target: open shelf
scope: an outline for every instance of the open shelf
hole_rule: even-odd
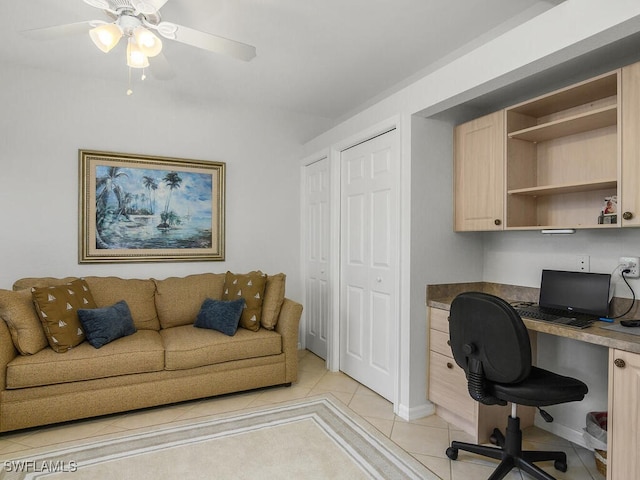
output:
[[[578,106],[598,101],[608,97],[612,97],[617,95],[617,72],[614,71],[559,90],[553,93],[544,95],[522,103],[509,109],[510,111],[538,118],[552,114],[559,111],[565,111]]]
[[[613,179],[603,179],[594,181],[553,185],[548,185],[518,189],[508,190],[508,195],[515,195],[536,196],[553,195],[571,193],[592,191],[612,188],[616,188],[617,184],[617,180]]]
[[[618,228],[619,224],[597,224],[606,198],[618,195],[620,129],[618,125],[620,113],[619,71],[614,71],[527,101],[506,110],[506,229],[609,228]]]
[[[614,125],[617,123],[617,105],[612,105],[581,114],[519,130],[508,134],[508,138],[523,140],[533,142],[539,142],[594,130]]]

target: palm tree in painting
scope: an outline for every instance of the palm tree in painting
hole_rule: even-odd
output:
[[[154,191],[158,189],[158,184],[155,179],[149,176],[143,176],[143,182],[144,186],[149,192],[149,210],[152,215],[155,213],[154,198]]]
[[[180,188],[180,184],[182,183],[182,179],[177,172],[168,172],[163,179],[164,183],[168,186],[170,190],[168,195],[163,214],[161,216],[162,222],[158,226],[159,229],[170,229],[170,224],[168,220],[170,216],[169,206],[170,208],[171,195],[174,189]]]
[[[122,208],[119,213],[119,215],[122,215],[129,219],[128,213],[129,214],[131,204],[132,204],[134,197],[131,193],[127,192],[125,192],[123,198],[123,203]]]
[[[126,173],[121,171],[120,167],[109,167],[106,175],[96,178],[96,204],[97,212],[101,211],[106,213],[108,205],[109,199],[112,193],[115,195],[118,206],[118,211],[122,210],[123,206],[123,191],[121,186],[119,185],[118,180],[121,177],[129,177]]]
[[[124,192],[118,181],[122,177],[129,177],[126,173],[122,171],[120,167],[108,167],[106,174],[96,178],[96,232],[97,238],[96,242],[98,248],[108,248],[102,238],[101,234],[107,223],[113,223],[124,210],[125,206],[124,200]],[[117,204],[116,208],[110,205],[110,199],[112,195],[115,197]]]

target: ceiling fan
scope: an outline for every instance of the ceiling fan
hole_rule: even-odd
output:
[[[101,50],[106,53],[116,46],[123,37],[127,42],[127,64],[133,68],[145,68],[149,66],[148,58],[160,55],[163,43],[156,33],[162,37],[213,52],[230,56],[245,61],[249,61],[256,56],[256,50],[253,46],[162,20],[159,10],[166,4],[168,0],[83,0],[86,4],[101,9],[112,21],[94,20],[31,30],[26,33],[34,37],[45,39],[62,35],[88,31],[93,42]]]

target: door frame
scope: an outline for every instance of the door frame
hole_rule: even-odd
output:
[[[329,158],[330,182],[330,234],[329,256],[330,307],[327,329],[327,369],[334,372],[339,371],[340,357],[340,260],[341,168],[341,154],[345,150],[394,129],[397,133],[400,171],[398,177],[400,224],[398,234],[399,256],[396,288],[398,305],[396,358],[393,362],[396,366],[393,404],[395,413],[405,419],[410,417],[409,406],[411,354],[408,348],[403,350],[400,345],[409,345],[411,320],[410,315],[410,260],[411,172],[410,139],[411,115],[395,115],[331,145],[329,148],[305,158],[302,162],[302,168],[325,157]],[[304,264],[300,263],[304,279]]]

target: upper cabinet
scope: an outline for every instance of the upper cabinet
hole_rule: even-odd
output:
[[[640,226],[640,62],[530,100],[455,127],[455,231],[504,229],[511,230],[575,228],[612,228]],[[615,207],[615,215],[605,210],[610,200]]]
[[[454,227],[456,231],[502,230],[504,210],[504,111],[499,111],[456,127],[454,134],[454,176],[455,180],[454,209],[455,214]]]
[[[507,228],[615,228],[617,223],[604,223],[603,211],[606,197],[618,197],[619,147],[619,72],[612,72],[506,109],[506,169],[507,173],[506,192],[506,208]]]
[[[640,226],[640,63],[622,68],[622,113],[621,120],[622,142],[621,197],[619,204],[619,220],[623,227],[632,226]]]

